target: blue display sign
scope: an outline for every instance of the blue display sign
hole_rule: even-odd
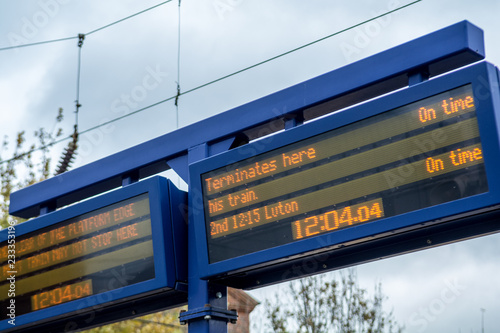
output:
[[[8,228],[0,232],[0,327],[2,331],[41,323],[63,317],[71,324],[71,316],[100,308],[110,304],[114,305],[161,293],[166,296],[179,293],[186,295],[185,290],[178,291],[179,282],[186,282],[186,226],[184,213],[187,196],[164,178],[155,177],[122,188],[109,193]],[[68,328],[77,329],[70,324]]]
[[[500,181],[497,169],[500,159],[497,111],[500,107],[497,69],[490,64],[483,62],[440,77],[425,81],[366,103],[336,113],[190,165],[191,192],[201,194],[202,204],[193,201],[201,196],[192,195],[193,214],[196,231],[200,272],[204,278],[217,279],[270,267],[290,260],[347,247],[351,244],[367,243],[390,235],[406,233],[475,213],[481,209],[491,209],[500,203]],[[330,101],[316,105],[306,106],[304,113],[326,107]],[[356,262],[366,260],[360,255]]]

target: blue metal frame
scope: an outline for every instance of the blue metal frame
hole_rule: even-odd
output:
[[[15,329],[27,325],[37,325],[45,321],[49,318],[66,317],[63,321],[71,321],[71,315],[75,313],[80,314],[102,308],[109,304],[131,301],[138,297],[143,297],[149,294],[170,292],[181,293],[183,300],[180,304],[187,302],[187,291],[185,287],[187,280],[186,254],[185,241],[186,231],[185,218],[180,218],[182,213],[176,206],[186,204],[187,195],[175,188],[170,181],[158,176],[130,185],[114,191],[48,214],[15,226],[15,232],[16,238],[28,233],[65,221],[69,219],[124,200],[142,194],[147,193],[149,197],[155,271],[155,278],[120,288],[18,316],[16,316],[16,326],[12,327],[6,320],[0,321],[0,330]],[[8,229],[0,231],[0,242],[6,241]]]
[[[124,177],[134,177],[140,179],[163,171],[171,167],[188,183],[188,150],[206,142],[208,154],[212,155],[228,150],[237,136],[246,136],[252,139],[259,130],[255,127],[274,121],[273,128],[283,128],[286,120],[297,116],[301,117],[304,109],[329,99],[338,98],[337,103],[344,106],[365,100],[408,85],[408,73],[425,71],[431,77],[480,60],[484,58],[484,48],[483,31],[467,21],[463,21],[335,70],[299,84],[185,127],[157,138],[13,193],[11,197],[10,210],[11,215],[27,218],[39,215],[42,207],[58,208],[120,186]],[[44,193],[43,198],[38,193]]]
[[[496,110],[500,110],[500,95],[497,68],[486,62],[482,62],[443,76],[423,82],[375,100],[325,117],[317,121],[313,121],[277,134],[190,165],[191,179],[191,195],[202,192],[201,174],[205,173],[254,156],[328,131],[390,110],[451,89],[471,83],[476,103],[478,122],[484,154],[484,161],[488,179],[489,192],[434,206],[373,222],[298,241],[277,247],[210,264],[208,260],[207,237],[203,207],[191,205],[191,211],[195,227],[200,276],[204,278],[217,278],[266,266],[298,256],[319,251],[325,248],[342,247],[354,241],[371,240],[375,236],[383,236],[396,231],[406,230],[411,227],[423,227],[426,223],[500,204],[500,175],[497,171],[500,163],[499,128],[500,120]],[[364,261],[363,256],[356,260]]]

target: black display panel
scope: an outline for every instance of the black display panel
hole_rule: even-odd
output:
[[[15,299],[15,310],[17,316],[128,286],[155,278],[155,273],[149,195],[145,193],[26,234],[0,243],[0,311],[2,318],[6,318],[10,299]]]
[[[488,188],[476,112],[476,103],[470,85],[465,85],[321,134],[226,166],[201,175],[209,262],[213,263],[370,222],[486,192]]]

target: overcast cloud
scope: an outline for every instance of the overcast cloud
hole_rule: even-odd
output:
[[[411,2],[402,0],[357,1],[237,0],[183,0],[181,8],[181,40],[180,87],[185,91],[360,22],[387,11]],[[493,0],[425,0],[381,19],[374,25],[364,25],[299,51],[181,97],[179,101],[179,123],[181,127],[240,105],[465,19],[482,28],[485,32],[487,61],[500,65],[500,45],[498,41],[500,2]],[[406,332],[480,332],[481,308],[485,309],[485,333],[500,329],[500,296],[499,275],[500,235],[485,237],[364,265],[357,268],[361,285],[371,290],[376,281],[380,281],[397,320],[406,325]],[[146,13],[86,36],[82,49],[79,128],[83,131],[175,95],[177,87],[178,1],[173,1]],[[19,131],[26,130],[28,134],[40,127],[52,128],[58,108],[63,107],[66,116],[62,125],[67,135],[71,133],[74,123],[78,47],[76,38],[67,41],[0,51],[0,135],[12,137]],[[110,0],[104,1],[40,0],[0,1],[0,48],[76,36],[80,33],[87,33],[161,2],[157,0]],[[82,135],[76,166],[83,165],[174,130],[176,126],[176,108],[172,100]],[[251,292],[261,302],[269,294],[268,288]],[[68,142],[54,146],[55,159]],[[359,36],[372,28],[367,39]]]

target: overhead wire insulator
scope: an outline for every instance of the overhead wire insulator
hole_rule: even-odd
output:
[[[85,34],[79,34],[78,37],[78,47],[80,47],[81,48],[83,44],[83,42],[85,38]]]
[[[59,164],[55,173],[55,175],[58,175],[63,173],[67,171],[71,165],[74,160],[78,146],[77,144],[78,140],[78,132],[76,126],[74,132],[72,136],[72,140],[64,150],[63,154],[59,162]]]

